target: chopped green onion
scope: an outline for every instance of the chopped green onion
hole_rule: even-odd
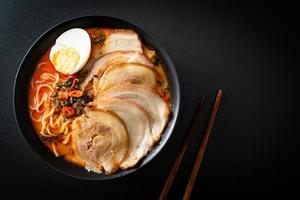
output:
[[[159,63],[159,59],[158,56],[154,55],[151,60],[154,65],[158,64]]]

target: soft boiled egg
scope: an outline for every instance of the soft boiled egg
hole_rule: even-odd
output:
[[[61,34],[56,40],[55,45],[51,48],[50,55],[50,59],[56,70],[64,74],[74,74],[81,70],[84,66],[88,60],[91,52],[91,41],[88,33],[84,29],[78,28],[73,28]]]

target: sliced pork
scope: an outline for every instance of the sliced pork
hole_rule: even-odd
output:
[[[134,103],[128,101],[116,99],[108,99],[95,102],[95,105],[99,108],[112,111],[116,113],[124,122],[127,128],[128,133],[130,140],[128,151],[128,157],[122,162],[120,166],[122,169],[126,169],[135,165],[142,157],[146,155],[149,150],[150,150],[154,143],[152,136],[150,131],[149,118],[146,112],[141,107]]]
[[[157,80],[160,78],[157,72],[151,68],[145,65],[134,63],[125,63],[117,65],[116,65],[106,70],[98,82],[94,81],[94,89],[96,93],[96,94],[100,92],[104,91],[114,86],[127,83],[130,84],[139,85],[143,85],[150,88],[154,88],[157,84]]]
[[[81,116],[73,123],[72,127],[74,139],[76,143],[77,150],[79,154],[85,162],[85,168],[98,173],[103,172],[110,174],[114,172],[118,169],[120,164],[124,159],[127,155],[129,143],[129,139],[126,128],[121,119],[115,114],[111,112],[104,111],[100,109],[94,108],[89,108],[85,110],[85,114]]]
[[[143,64],[148,66],[151,67],[153,66],[152,62],[150,61],[148,57],[141,53],[133,51],[116,51],[104,55],[101,57],[95,62],[94,63],[89,71],[87,76],[83,82],[82,83],[80,87],[84,89],[91,81],[95,76],[99,78],[101,77],[103,73],[108,67],[119,64],[124,63],[132,62],[135,63]]]
[[[96,59],[100,58],[104,54],[116,51],[135,51],[141,53],[143,53],[143,49],[141,41],[137,33],[131,30],[123,29],[115,29],[105,34],[104,39],[103,45],[102,45],[98,48],[95,49],[92,53],[94,58]]]
[[[100,101],[104,99],[115,98],[126,100],[133,102],[137,104],[143,108],[149,114],[150,120],[151,133],[155,141],[159,140],[162,132],[167,123],[170,112],[170,107],[166,103],[166,102],[162,100],[156,91],[152,89],[137,85],[120,85],[111,88],[96,97],[95,101]]]

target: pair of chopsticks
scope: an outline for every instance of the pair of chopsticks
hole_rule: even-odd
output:
[[[206,128],[204,132],[203,138],[198,151],[194,165],[187,184],[183,198],[185,200],[189,199],[192,192],[193,187],[198,174],[199,169],[204,156],[205,150],[209,140],[211,133],[215,120],[221,102],[223,91],[219,89],[216,96],[215,101],[210,114]],[[183,141],[182,145],[171,170],[168,177],[163,189],[160,195],[159,200],[163,200],[167,199],[167,196],[180,166],[187,148],[193,132],[195,132],[196,123],[200,117],[203,111],[204,100],[204,96],[202,96],[199,102],[195,113],[189,130]]]

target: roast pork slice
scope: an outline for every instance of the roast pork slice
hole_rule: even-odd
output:
[[[104,55],[97,60],[92,66],[89,71],[87,76],[83,82],[82,83],[80,88],[85,89],[88,84],[92,81],[95,76],[99,78],[101,77],[103,73],[108,67],[119,64],[124,63],[132,62],[135,63],[143,64],[148,66],[151,67],[153,66],[152,62],[150,61],[148,57],[141,53],[133,51],[116,51]]]
[[[95,59],[99,58],[103,55],[111,52],[118,51],[134,51],[138,52],[143,53],[143,50],[141,41],[137,33],[131,30],[125,29],[115,29],[110,32],[110,33],[105,35],[105,37],[104,44],[99,47],[101,48],[96,48],[94,52],[93,51],[93,56]]]
[[[170,112],[170,108],[165,101],[162,100],[157,92],[151,88],[147,88],[143,86],[135,85],[130,85],[121,85],[113,87],[107,90],[103,93],[99,95],[95,98],[95,101],[111,98],[116,98],[136,103],[149,113],[150,120],[151,134],[155,142],[159,140],[163,130],[167,123],[169,116]]]
[[[153,88],[157,85],[157,80],[161,78],[160,77],[158,73],[153,69],[145,65],[140,64],[136,63],[122,63],[124,64],[115,65],[111,67],[105,71],[100,79],[101,80],[95,81],[95,78],[93,88],[96,95],[114,86],[127,83],[127,84],[142,85],[147,86],[145,87]]]
[[[118,116],[112,112],[105,111],[97,108],[89,108],[85,109],[85,113],[72,123],[72,127],[75,144],[77,151],[85,163],[85,169],[100,173],[103,172],[110,174],[116,171],[121,163],[127,155],[129,144],[129,139],[126,127]]]
[[[123,170],[133,166],[137,164],[140,159],[146,155],[149,150],[150,150],[154,143],[152,136],[150,131],[149,118],[146,112],[138,105],[134,103],[128,101],[117,99],[108,99],[104,100],[101,100],[94,102],[98,108],[115,112],[124,122],[127,128],[128,133],[130,140],[128,151],[128,157],[124,159],[120,166]]]

